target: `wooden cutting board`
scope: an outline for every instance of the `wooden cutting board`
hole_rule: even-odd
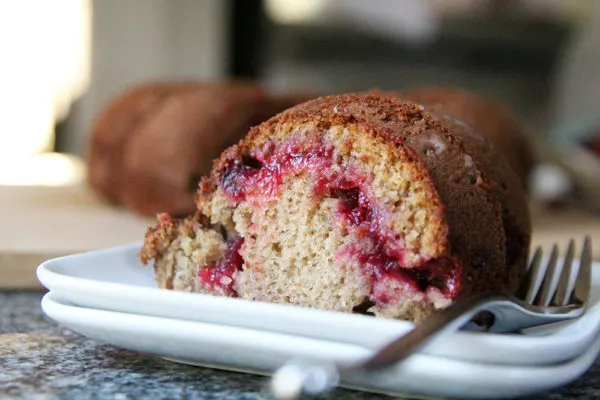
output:
[[[41,288],[35,276],[35,268],[45,260],[59,256],[133,242],[141,240],[148,225],[152,223],[152,219],[141,217],[122,209],[108,205],[97,197],[83,184],[63,187],[20,186],[0,186],[0,289],[11,288]]]
[[[107,205],[96,196],[84,185],[61,187],[32,187],[0,186],[0,289],[13,288],[41,288],[35,276],[35,267],[45,260],[59,256],[134,242],[141,240],[148,225],[153,223],[153,219],[140,217],[123,209]],[[532,214],[534,223],[534,245],[550,246],[554,242],[565,245],[570,237],[580,239],[586,234],[591,234],[594,244],[594,254],[596,259],[600,259],[600,216],[576,211],[545,212],[539,209],[534,209]]]

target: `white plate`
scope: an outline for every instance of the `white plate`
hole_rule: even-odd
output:
[[[255,302],[238,299],[172,291],[157,288],[152,268],[143,266],[137,259],[140,243],[54,259],[43,263],[38,269],[38,278],[50,290],[57,292],[74,304],[86,307],[155,316],[244,327],[258,330],[284,333],[356,345],[371,349],[378,348],[411,329],[411,323],[364,316],[311,309],[287,305]],[[527,335],[502,335],[472,332],[459,332],[433,342],[421,351],[426,354],[477,362],[518,365],[539,365],[562,362],[578,356],[588,349],[600,331],[600,264],[596,262],[593,266],[593,293],[589,311],[581,319],[550,329],[543,329]]]
[[[268,374],[290,359],[299,358],[332,362],[353,362],[369,355],[370,351],[362,346],[229,326],[124,313],[80,307],[69,304],[61,295],[51,292],[42,299],[42,308],[47,315],[59,323],[90,338],[128,349],[157,355],[181,362],[259,374]],[[582,375],[594,362],[600,349],[600,338],[597,338],[583,355],[566,363],[550,366],[505,366],[473,363],[425,355],[415,355],[403,363],[377,374],[358,376],[345,382],[343,386],[369,391],[381,392],[395,395],[404,394],[466,398],[503,398],[525,395],[565,385]]]

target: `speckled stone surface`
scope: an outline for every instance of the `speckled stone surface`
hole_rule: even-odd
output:
[[[0,292],[0,398],[51,399],[199,399],[222,400],[264,400],[273,398],[267,390],[266,378],[176,364],[154,357],[120,349],[87,339],[55,324],[44,316],[40,307],[40,301],[43,294],[39,292]],[[533,400],[550,399],[554,400],[571,399],[600,399],[600,363],[597,363],[585,376],[567,387],[529,398]],[[344,390],[338,390],[325,397],[332,400],[368,400],[389,399],[389,397]]]

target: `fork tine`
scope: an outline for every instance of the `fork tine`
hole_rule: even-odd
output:
[[[537,269],[536,265],[540,262],[543,250],[538,245],[533,253],[533,257],[530,258],[530,262],[527,266],[525,276],[521,280],[520,285],[518,289],[515,294],[516,297],[520,299],[525,300],[532,285],[532,279],[533,271]]]
[[[524,298],[524,301],[529,304],[532,304],[536,296],[539,289],[541,275],[546,271],[539,271],[545,267],[541,262],[543,252],[541,247],[538,247],[535,252],[533,257],[526,277],[518,293],[519,297]]]
[[[567,251],[563,264],[562,272],[559,281],[552,304],[558,306],[564,306],[568,303],[570,290],[569,286],[570,278],[572,274],[573,263],[575,250],[575,241],[571,239],[568,246]]]
[[[571,298],[571,302],[580,304],[587,303],[590,294],[591,278],[592,250],[591,252],[591,237],[586,235],[580,261],[579,267],[575,283],[575,287]]]
[[[557,263],[559,250],[557,245],[554,243],[551,253],[550,258],[546,264],[544,277],[540,287],[539,292],[535,300],[535,305],[547,307],[554,293],[557,282],[557,275],[562,270],[562,266],[558,267],[559,264]]]

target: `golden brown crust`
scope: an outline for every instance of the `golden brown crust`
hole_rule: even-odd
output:
[[[534,165],[534,154],[523,127],[519,122],[513,111],[498,103],[482,97],[463,89],[447,87],[425,87],[398,93],[398,96],[429,106],[440,106],[443,111],[460,119],[473,127],[477,131],[486,136],[508,162],[509,166],[515,170],[525,189],[528,188],[529,175]]]
[[[138,256],[142,263],[147,264],[154,260],[155,278],[159,286],[166,289],[188,291],[193,292],[197,290],[197,275],[200,267],[214,262],[221,257],[226,247],[224,239],[220,231],[209,227],[207,218],[200,213],[196,213],[183,219],[175,219],[164,213],[157,216],[157,224],[153,227],[149,228],[145,235],[143,247]]]
[[[177,234],[177,229],[178,221],[173,219],[166,213],[157,214],[157,224],[153,226],[148,227],[144,239],[142,248],[138,256],[143,264],[147,264],[156,259],[161,257],[170,244],[175,238]]]
[[[198,212],[185,218],[174,218],[166,213],[161,213],[156,216],[157,223],[153,226],[149,227],[146,232],[141,252],[139,253],[139,257],[143,264],[147,264],[153,260],[162,257],[172,241],[182,234],[185,236],[193,239],[196,231],[200,228],[208,227],[208,219],[201,213]]]

